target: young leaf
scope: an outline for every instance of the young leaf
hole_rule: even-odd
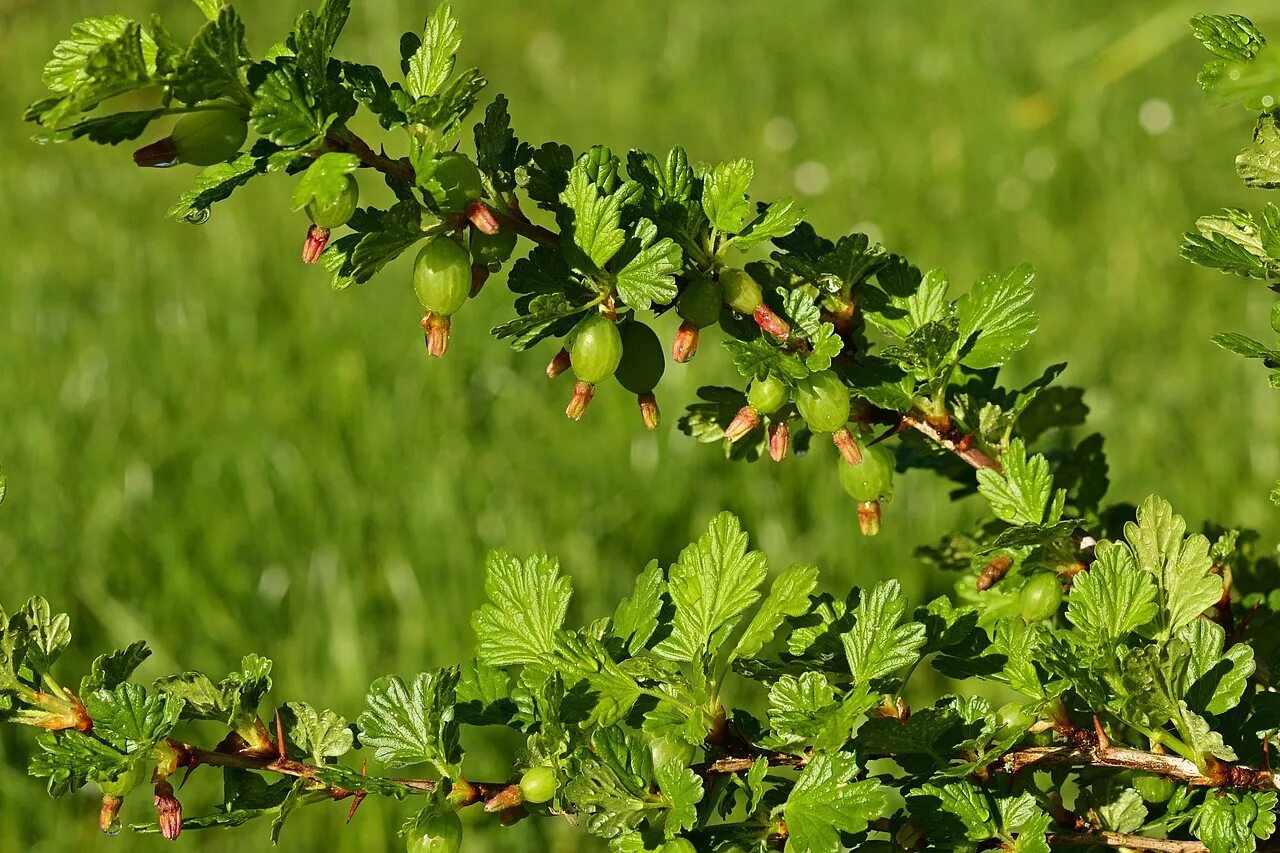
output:
[[[1053,481],[1046,458],[1038,454],[1027,459],[1025,446],[1020,439],[1014,439],[1001,458],[1003,473],[991,468],[980,469],[977,473],[979,492],[989,501],[993,513],[1002,520],[1015,525],[1041,524],[1046,521],[1046,513],[1053,491]],[[1053,523],[1058,519],[1047,519]]]
[[[1139,570],[1129,549],[1113,543],[1102,542],[1095,547],[1096,560],[1087,572],[1082,572],[1074,577],[1066,614],[1069,621],[1097,646],[1108,646],[1151,621],[1157,615],[1156,586],[1150,574]]]
[[[328,758],[340,757],[353,748],[354,736],[350,726],[344,718],[329,710],[318,711],[306,702],[291,702],[285,706],[291,713],[292,719],[286,730],[288,738],[307,753],[315,764],[324,764]]]
[[[111,689],[99,689],[82,697],[87,713],[93,721],[93,734],[126,755],[151,748],[170,733],[177,724],[183,705],[181,700],[173,695],[161,693],[149,695],[143,686],[125,682]]]
[[[810,564],[794,564],[786,569],[774,582],[768,595],[755,614],[739,639],[731,657],[737,659],[754,657],[772,639],[785,618],[799,616],[809,610],[810,596],[817,584],[818,569]]]
[[[751,215],[751,206],[746,194],[754,175],[753,163],[745,158],[716,164],[703,180],[702,207],[713,228],[725,234],[735,234],[742,230]]]
[[[785,198],[763,207],[757,217],[748,224],[746,228],[732,239],[732,244],[741,251],[747,251],[754,246],[766,241],[777,239],[791,233],[803,219],[804,211],[796,206],[792,198]]]
[[[970,367],[983,368],[1002,365],[1012,355],[1025,347],[1038,326],[1038,320],[1028,306],[1033,294],[1034,271],[1026,264],[1003,273],[988,275],[979,279],[971,292],[956,301],[956,314],[960,321],[959,332],[961,361]]]
[[[457,52],[462,42],[457,22],[448,3],[441,3],[425,24],[423,34],[416,48],[407,60],[406,87],[409,93],[416,98],[428,97],[437,93],[448,80],[454,69]]]
[[[47,674],[71,641],[70,622],[67,614],[54,614],[49,604],[43,597],[35,596],[28,600],[16,616],[25,629],[25,638],[23,663],[34,672],[41,675]]]
[[[359,158],[351,154],[329,152],[318,157],[307,169],[298,183],[292,197],[293,211],[299,211],[314,203],[321,208],[334,204],[341,195],[346,192],[347,184],[346,177],[357,170],[360,164]]]
[[[418,674],[408,686],[399,676],[386,676],[374,682],[366,698],[367,709],[358,719],[362,744],[373,748],[375,759],[391,768],[424,763],[431,763],[442,776],[457,778],[462,755],[459,739],[459,727],[454,718],[459,670],[454,667]]]
[[[35,740],[40,751],[31,758],[28,771],[34,777],[47,779],[47,792],[53,797],[65,796],[79,789],[90,779],[114,779],[128,769],[128,759],[117,750],[98,739],[77,731],[59,733],[44,733]]]
[[[697,824],[697,805],[702,799],[704,794],[702,779],[681,760],[673,760],[655,766],[654,771],[662,796],[669,808],[664,825],[664,833],[667,838],[672,838],[683,830],[691,828]]]
[[[232,6],[223,4],[216,16],[204,24],[197,32],[181,63],[174,89],[179,100],[190,103],[226,98],[245,99],[246,89],[241,70],[249,63],[250,56],[246,41],[244,24]]]
[[[141,663],[153,654],[144,641],[136,641],[124,649],[99,656],[92,663],[90,673],[81,680],[80,690],[82,694],[101,689],[111,690],[127,680]]]
[[[895,578],[879,583],[869,591],[864,591],[853,613],[854,627],[841,637],[851,673],[856,683],[866,684],[918,662],[926,637],[925,626],[916,622],[901,623],[907,609],[907,601],[900,584]]]
[[[472,614],[471,624],[477,636],[477,653],[481,662],[494,666],[548,663],[557,649],[557,634],[562,626],[573,593],[570,578],[560,575],[558,562],[543,555],[535,555],[523,561],[502,550],[491,552],[486,560],[485,592],[490,602]]]
[[[1196,813],[1192,825],[1195,834],[1209,849],[1210,853],[1249,853],[1256,850],[1256,840],[1269,838],[1275,830],[1277,795],[1274,791],[1241,793],[1225,792],[1207,797],[1204,803]]]
[[[565,229],[565,235],[585,258],[598,269],[603,269],[610,259],[621,250],[626,238],[620,226],[622,202],[625,196],[622,192],[601,192],[601,188],[591,180],[585,155],[569,173],[568,184],[559,198],[571,216]]]
[[[250,77],[254,87],[254,103],[251,112],[251,122],[256,131],[280,147],[308,150],[319,144],[336,116],[321,113],[310,94],[295,59],[283,57],[271,62],[264,62],[253,66]]]
[[[864,831],[872,819],[882,816],[888,809],[888,799],[879,782],[873,780],[851,781],[858,771],[857,760],[849,754],[818,755],[802,771],[783,806],[779,810],[787,823],[788,835],[785,847],[786,853],[836,853],[843,849],[840,838],[840,832],[855,833]]]
[[[1220,58],[1228,60],[1248,61],[1253,58],[1266,43],[1265,39],[1248,18],[1238,15],[1221,15],[1195,14],[1191,20],[1191,27],[1194,35],[1211,53]]]
[[[1139,508],[1136,521],[1125,525],[1125,535],[1140,569],[1153,575],[1158,591],[1157,637],[1166,639],[1183,626],[1189,623],[1221,598],[1222,578],[1212,572],[1212,562],[1208,555],[1209,541],[1200,534],[1186,536],[1186,521],[1174,514],[1170,503],[1156,496],[1149,496]]]
[[[774,738],[788,744],[806,743],[817,735],[836,703],[834,690],[825,675],[819,672],[804,672],[799,677],[786,673],[770,687],[768,697],[768,719]]]
[[[637,309],[649,309],[653,303],[666,304],[672,302],[678,293],[673,275],[681,270],[682,255],[678,246],[668,238],[658,239],[657,227],[648,219],[641,219],[635,225],[631,239],[623,246],[622,253],[629,258],[616,274],[615,283],[619,295],[626,304]]]
[[[748,608],[759,599],[758,587],[767,577],[767,569],[764,556],[758,552],[747,550],[748,538],[733,514],[725,512],[718,515],[697,542],[685,548],[668,572],[668,589],[675,611],[671,634],[654,649],[656,653],[671,660],[697,662],[719,645]]]
[[[620,603],[614,613],[612,631],[614,636],[627,643],[632,654],[639,653],[657,629],[662,605],[662,595],[666,587],[662,570],[657,560],[652,560],[637,578],[633,594]]]
[[[197,174],[194,186],[180,197],[179,201],[166,214],[173,219],[194,224],[200,224],[207,221],[211,207],[216,203],[227,198],[237,189],[267,169],[267,161],[247,153],[242,153],[230,161],[205,168]]]

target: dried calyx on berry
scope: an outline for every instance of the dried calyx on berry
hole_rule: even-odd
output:
[[[624,388],[636,395],[645,426],[650,430],[655,430],[659,422],[659,412],[653,392],[665,372],[665,354],[661,343],[652,328],[633,318],[621,326],[620,332],[622,355],[614,375]]]
[[[676,300],[676,312],[683,321],[677,333],[672,350],[672,359],[678,363],[688,362],[697,352],[701,329],[714,324],[718,321],[724,303],[723,290],[719,282],[707,276],[699,276],[686,284]]]
[[[443,357],[448,349],[451,331],[451,317],[467,302],[472,286],[470,255],[460,243],[448,236],[440,236],[432,239],[418,253],[414,266],[414,291],[425,313],[422,322],[425,332],[427,350],[431,356]]]
[[[243,109],[234,104],[218,101],[200,106],[178,120],[169,136],[141,148],[134,152],[133,159],[138,166],[163,168],[181,164],[210,166],[227,161],[239,152],[246,140],[248,131],[247,115]]]
[[[565,413],[571,420],[579,420],[594,396],[596,385],[614,375],[621,361],[623,350],[622,338],[617,325],[613,320],[598,312],[592,312],[574,329],[570,351],[571,367],[577,379],[571,400]]]

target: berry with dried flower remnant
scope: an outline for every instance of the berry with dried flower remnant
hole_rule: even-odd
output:
[[[721,272],[719,280],[723,289],[724,302],[737,313],[753,317],[760,328],[778,340],[785,341],[790,337],[790,326],[763,302],[763,294],[759,285],[744,269],[730,268]]]
[[[788,402],[789,394],[788,388],[782,380],[768,373],[765,377],[753,380],[748,388],[747,396],[749,404],[761,414],[771,414],[775,412]]]
[[[417,255],[414,266],[414,290],[425,313],[423,322],[426,333],[428,353],[441,358],[447,351],[450,335],[450,317],[465,304],[472,288],[471,261],[469,253],[456,241],[448,237],[441,236],[432,239]]]
[[[896,461],[892,451],[881,444],[874,444],[859,452],[859,462],[851,464],[839,464],[838,469],[840,481],[846,492],[858,502],[858,517],[860,529],[864,535],[873,536],[879,532],[881,519],[880,504],[892,497],[893,477]]]
[[[342,176],[342,190],[322,204],[314,198],[305,207],[305,211],[313,224],[308,229],[302,255],[303,262],[308,264],[316,262],[327,245],[331,230],[347,223],[358,208],[359,194],[359,186],[354,176],[348,174]]]
[[[656,429],[659,419],[659,413],[653,392],[665,371],[665,354],[661,343],[656,334],[648,325],[633,319],[621,326],[622,356],[614,375],[622,386],[636,395],[646,427],[651,430]]]
[[[238,152],[246,140],[248,131],[247,118],[237,106],[220,102],[216,102],[184,116],[176,122],[169,136],[136,150],[133,156],[136,165],[146,167],[168,167],[179,164],[209,166],[227,161]]]
[[[180,834],[182,826],[182,806],[174,794],[174,790],[169,782],[162,780],[155,785],[154,792],[154,804],[157,815],[158,825],[162,836],[167,840],[175,840]]]
[[[571,419],[579,420],[593,397],[596,384],[614,375],[621,361],[623,349],[621,335],[615,322],[602,314],[594,311],[578,325],[574,332],[570,352],[571,367],[577,379],[573,396],[565,414]]]
[[[676,303],[676,311],[683,321],[673,345],[672,356],[677,363],[685,363],[695,355],[699,344],[700,330],[715,323],[719,318],[723,303],[723,291],[719,282],[706,276],[693,279],[681,293]]]

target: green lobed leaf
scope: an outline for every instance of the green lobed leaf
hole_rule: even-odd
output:
[[[682,264],[682,255],[679,247],[668,238],[658,239],[658,228],[648,219],[641,219],[634,226],[631,238],[623,246],[621,255],[628,258],[615,277],[615,285],[619,295],[626,304],[637,309],[649,309],[653,303],[668,304],[675,300],[677,293],[674,274],[680,271]]]
[[[1219,600],[1222,590],[1222,578],[1212,572],[1208,540],[1198,533],[1187,537],[1185,520],[1174,514],[1170,503],[1156,496],[1150,496],[1138,508],[1137,521],[1126,524],[1125,535],[1139,568],[1152,575],[1158,590],[1157,636],[1165,640]]]
[[[672,760],[654,767],[655,776],[662,796],[669,809],[664,824],[664,833],[667,838],[672,838],[685,829],[693,828],[697,822],[697,805],[703,798],[704,793],[702,779],[681,760]]]
[[[1042,524],[1047,520],[1055,523],[1057,519],[1045,519],[1053,493],[1053,482],[1047,460],[1041,454],[1027,458],[1026,448],[1021,439],[1013,439],[1000,459],[1004,471],[987,468],[977,471],[978,490],[989,502],[993,513],[1002,520],[1015,525]]]
[[[732,243],[735,247],[744,252],[761,243],[783,237],[792,232],[803,219],[805,211],[797,207],[793,199],[785,198],[767,205],[762,204],[760,212],[742,231],[733,238]]]
[[[960,321],[959,332],[962,362],[970,367],[983,368],[1002,365],[1012,355],[1025,347],[1038,326],[1038,319],[1028,306],[1033,294],[1034,272],[1029,265],[1023,265],[1003,273],[984,276],[977,281],[971,291],[956,302],[956,314]]]
[[[1197,14],[1192,17],[1190,24],[1194,35],[1211,53],[1220,58],[1228,60],[1251,60],[1266,43],[1265,39],[1248,18],[1238,15],[1221,15]]]
[[[424,26],[423,34],[411,56],[407,59],[406,86],[408,92],[416,98],[428,97],[437,93],[452,75],[461,41],[458,23],[448,3],[441,3],[427,20]]]
[[[367,708],[358,719],[362,745],[373,747],[375,759],[391,768],[426,763],[432,764],[443,777],[458,778],[462,753],[459,741],[459,727],[454,718],[459,671],[456,666],[418,674],[408,686],[399,676],[385,676],[373,682],[366,697]]]
[[[1257,840],[1269,838],[1275,830],[1275,812],[1278,795],[1272,791],[1243,793],[1221,792],[1208,796],[1195,815],[1192,826],[1195,836],[1204,843],[1211,853],[1248,853],[1257,849]]]
[[[43,733],[36,740],[39,751],[31,758],[28,769],[31,776],[45,779],[49,795],[53,797],[65,796],[79,789],[90,779],[114,779],[128,769],[128,759],[117,750],[100,740],[78,731],[66,731],[57,733]]]
[[[663,572],[657,560],[652,560],[638,576],[632,595],[622,600],[614,612],[612,630],[613,635],[627,644],[631,653],[636,654],[641,651],[658,628],[663,596],[666,586]]]
[[[736,234],[743,229],[751,215],[752,208],[746,194],[754,175],[754,167],[750,160],[742,158],[714,165],[703,179],[702,207],[712,227],[725,234]]]
[[[918,661],[926,638],[925,626],[916,622],[901,623],[907,611],[907,601],[900,584],[895,578],[880,583],[870,590],[863,592],[853,613],[854,621],[853,627],[841,637],[850,671],[855,681],[864,684],[885,677]]]
[[[1263,189],[1274,189],[1280,187],[1280,119],[1273,113],[1265,113],[1260,117],[1255,131],[1253,144],[1236,157],[1236,169],[1246,186]]]
[[[775,579],[766,598],[759,607],[739,639],[731,656],[732,660],[755,657],[774,637],[786,618],[800,616],[809,610],[810,597],[817,585],[818,569],[811,564],[792,564]]]
[[[246,152],[238,155],[231,161],[210,166],[197,173],[194,186],[182,195],[167,213],[169,218],[195,224],[206,222],[212,205],[227,198],[237,189],[266,170],[266,161]]]
[[[328,709],[318,711],[306,702],[290,702],[285,705],[292,717],[286,729],[286,736],[296,745],[307,752],[314,764],[325,764],[327,759],[339,757],[350,751],[354,744],[354,736],[351,727],[343,717]]]
[[[758,588],[768,575],[765,559],[761,553],[747,550],[748,538],[736,517],[727,512],[718,514],[697,542],[686,547],[668,573],[668,589],[675,611],[670,635],[655,647],[654,652],[667,659],[697,663],[706,654],[715,650],[743,615],[760,597]]]
[[[67,614],[54,614],[47,600],[39,596],[34,596],[25,603],[15,616],[21,626],[23,639],[22,652],[22,663],[38,675],[47,675],[71,641],[70,620]]]
[[[477,637],[477,656],[484,663],[494,666],[529,664],[553,665],[553,657],[558,645],[557,635],[562,627],[572,593],[572,584],[569,578],[560,574],[558,562],[544,555],[537,555],[521,560],[502,550],[490,552],[486,560],[485,592],[489,602],[472,614],[471,623]]]
[[[149,749],[169,734],[177,724],[183,708],[183,702],[179,697],[165,693],[150,694],[139,684],[123,683],[111,688],[100,688],[84,695],[82,700],[89,716],[93,721],[93,734],[123,753],[130,754]]]
[[[836,853],[843,849],[840,832],[855,833],[864,831],[872,819],[882,816],[889,811],[888,799],[879,782],[873,780],[851,781],[858,771],[857,760],[849,754],[819,755],[805,766],[783,806],[778,809],[785,819],[788,831],[785,849],[788,853]]]
[[[1067,618],[1091,642],[1099,646],[1108,646],[1150,622],[1157,614],[1157,588],[1151,575],[1140,570],[1128,549],[1120,545],[1104,542],[1095,547],[1096,558],[1089,570],[1074,576],[1066,613]]]
[[[191,103],[226,98],[245,100],[247,92],[242,70],[250,63],[250,55],[246,41],[244,24],[232,6],[224,4],[217,13],[198,30],[181,62],[174,84],[174,93],[180,101]]]
[[[335,117],[322,113],[308,88],[295,59],[282,57],[272,62],[263,62],[253,66],[250,76],[253,86],[254,102],[250,115],[253,128],[270,141],[284,148],[312,149],[322,141]]]

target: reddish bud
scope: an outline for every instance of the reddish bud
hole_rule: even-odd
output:
[[[756,307],[753,317],[760,328],[780,341],[786,341],[790,335],[790,328],[788,324],[765,304],[762,303]]]
[[[427,352],[434,357],[440,358],[445,355],[448,349],[450,338],[451,323],[449,317],[436,315],[429,312],[424,317],[425,337]]]
[[[528,816],[528,811],[521,805],[502,810],[499,814],[499,819],[502,826],[509,826],[519,822]]]
[[[863,459],[861,450],[849,430],[845,428],[833,433],[833,441],[845,462],[850,465],[860,465]]]
[[[551,359],[546,368],[546,374],[549,379],[554,379],[568,370],[571,366],[571,362],[570,353],[562,347],[559,352]]]
[[[103,833],[115,835],[120,831],[120,824],[118,816],[124,801],[123,796],[105,795],[102,798],[99,817],[99,828]]]
[[[857,512],[859,527],[864,536],[875,536],[880,532],[881,522],[881,513],[879,501],[866,501],[859,503]]]
[[[784,422],[770,424],[769,431],[769,451],[772,459],[776,462],[782,462],[790,452],[790,434],[788,425]]]
[[[638,394],[637,399],[643,421],[647,429],[651,431],[655,430],[658,426],[660,421],[660,412],[654,394],[650,392]]]
[[[135,164],[141,167],[149,167],[164,168],[176,165],[178,156],[176,145],[171,137],[167,137],[138,149],[134,152],[133,157]]]
[[[469,296],[473,298],[477,297],[483,288],[490,275],[489,267],[479,264],[473,264],[471,270],[471,277],[472,281]]]
[[[161,781],[155,785],[154,803],[158,819],[158,823],[162,836],[167,840],[171,841],[177,839],[181,831],[182,825],[182,806],[175,796],[172,786],[166,781]]]
[[[492,210],[481,200],[476,200],[467,205],[465,212],[466,217],[476,229],[488,235],[496,234],[499,230],[499,224]]]
[[[488,813],[501,812],[519,806],[524,803],[524,796],[519,784],[510,784],[485,802],[484,809]]]
[[[739,440],[757,427],[760,422],[760,416],[758,411],[749,405],[741,408],[724,432],[724,437],[732,443]]]
[[[988,589],[1004,577],[1012,567],[1013,561],[1010,556],[1002,554],[988,562],[976,582],[976,589],[980,592]]]
[[[685,363],[692,359],[697,351],[700,337],[699,328],[685,321],[679,328],[673,344],[672,355],[673,360],[678,363]]]
[[[313,224],[308,229],[302,252],[302,259],[304,264],[312,264],[317,261],[327,245],[330,235],[330,230]]]
[[[595,388],[593,384],[581,381],[577,381],[575,385],[573,395],[566,411],[566,416],[575,421],[580,420],[595,394]]]

